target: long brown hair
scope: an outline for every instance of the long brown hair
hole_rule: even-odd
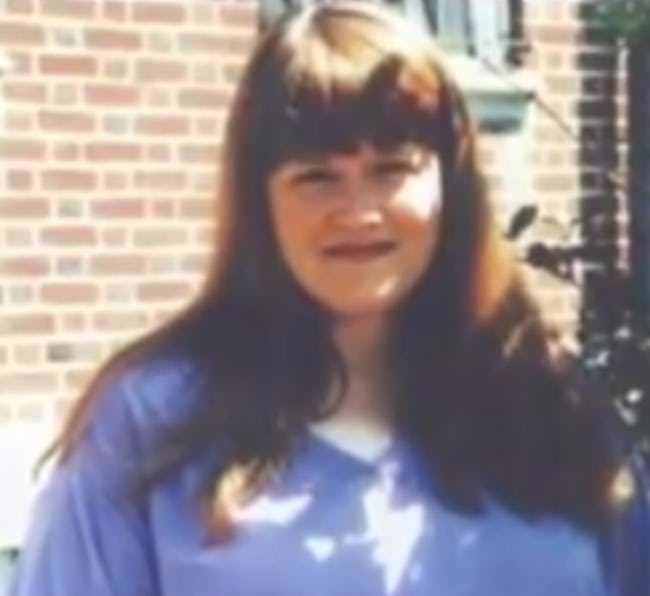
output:
[[[334,379],[345,393],[346,371],[330,337],[328,315],[297,286],[278,253],[267,204],[266,185],[270,171],[289,157],[311,151],[345,151],[367,141],[382,146],[413,140],[437,151],[442,165],[443,202],[440,243],[430,267],[396,314],[389,346],[392,377],[398,397],[397,422],[429,462],[443,501],[465,512],[480,510],[485,490],[497,496],[524,516],[553,512],[593,528],[607,516],[609,490],[619,462],[607,440],[603,417],[597,406],[576,390],[568,370],[553,355],[538,309],[523,285],[514,260],[494,223],[474,150],[474,131],[461,94],[444,67],[444,57],[432,41],[410,30],[398,17],[358,2],[339,2],[304,11],[280,21],[262,38],[241,81],[228,124],[219,209],[219,248],[200,297],[170,323],[122,351],[104,367],[74,410],[58,445],[64,460],[83,433],[95,396],[122,369],[141,365],[162,352],[182,353],[193,361],[202,378],[201,403],[189,418],[161,436],[144,480],[149,488],[217,440],[222,446],[204,495],[221,531],[227,526],[229,505],[260,489],[267,476],[292,457],[295,440],[312,420],[326,415],[339,405],[326,399]]]

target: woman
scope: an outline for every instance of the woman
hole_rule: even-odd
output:
[[[640,559],[634,549],[617,568],[621,519],[640,520],[642,503],[615,507],[613,485],[624,459],[610,437],[603,412],[577,392],[493,223],[474,153],[472,131],[462,97],[444,69],[444,56],[397,18],[356,2],[340,2],[292,15],[263,37],[244,76],[229,120],[220,206],[220,250],[201,297],[170,324],[126,349],[102,370],[72,415],[59,444],[59,463],[37,509],[12,594],[18,596],[230,594],[279,596],[303,594],[517,596],[642,594],[650,584],[633,584],[628,569]]]

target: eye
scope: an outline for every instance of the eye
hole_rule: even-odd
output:
[[[322,167],[311,167],[298,172],[293,178],[293,183],[300,186],[315,186],[324,185],[336,182],[337,178],[336,172],[330,169]]]
[[[395,177],[404,176],[410,173],[415,173],[418,169],[411,159],[404,158],[394,158],[396,159],[383,160],[375,164],[373,168],[373,173],[380,177]]]

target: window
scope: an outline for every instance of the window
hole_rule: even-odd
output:
[[[475,57],[499,65],[518,62],[518,52],[523,47],[521,43],[521,0],[366,0],[392,7],[437,36],[441,44],[450,51]],[[329,0],[260,0],[262,26],[274,20],[285,10],[311,4],[327,2]]]

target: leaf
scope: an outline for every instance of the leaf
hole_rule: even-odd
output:
[[[538,208],[533,205],[526,205],[517,211],[511,220],[507,234],[507,238],[514,240],[520,236],[536,219],[538,215]]]
[[[527,249],[526,261],[533,266],[547,271],[555,275],[558,275],[559,267],[559,259],[557,254],[543,243],[534,243]]]

